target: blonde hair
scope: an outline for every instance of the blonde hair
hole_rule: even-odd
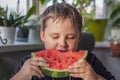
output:
[[[70,19],[70,20],[73,25],[74,26],[78,28],[79,30],[79,32],[81,32],[82,24],[82,17],[78,11],[77,12],[76,8],[72,7],[70,4],[64,3],[56,3],[52,5],[47,8],[42,14],[40,18],[40,24],[42,28],[42,30],[45,30],[46,26],[46,24],[47,20],[52,19],[54,20],[59,19],[60,21],[64,21],[66,19]]]

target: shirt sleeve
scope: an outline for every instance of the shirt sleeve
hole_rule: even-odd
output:
[[[116,80],[114,77],[106,68],[102,63],[94,54],[90,53],[89,52],[87,59],[87,60],[93,68],[95,72],[99,75],[103,77],[107,80]]]

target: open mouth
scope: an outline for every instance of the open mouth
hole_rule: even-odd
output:
[[[57,51],[63,52],[67,52],[67,50],[59,50]]]

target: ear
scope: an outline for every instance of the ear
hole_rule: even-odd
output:
[[[44,38],[45,32],[42,30],[40,30],[40,37],[42,41],[43,42],[44,42]]]

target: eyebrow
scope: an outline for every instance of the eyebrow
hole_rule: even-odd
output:
[[[48,33],[48,35],[59,35],[59,33]]]
[[[69,33],[66,35],[79,35],[76,33]]]
[[[59,33],[48,33],[48,35],[59,35]],[[75,33],[67,33],[67,35],[75,35],[75,36],[79,34]]]

